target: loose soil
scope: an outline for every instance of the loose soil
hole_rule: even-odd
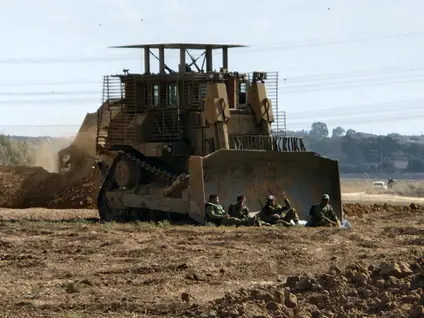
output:
[[[422,209],[360,206],[369,213],[357,214],[351,213],[352,230],[325,228],[214,228],[187,226],[154,225],[142,223],[128,224],[99,224],[95,210],[49,210],[45,209],[1,210],[0,233],[0,256],[2,269],[0,273],[0,298],[2,317],[278,317],[423,317],[423,292],[424,214]],[[357,206],[348,206],[356,212]]]
[[[139,223],[120,224],[99,222],[95,208],[96,185],[92,177],[71,180],[37,167],[0,167],[0,206],[25,209],[0,209],[0,299],[2,317],[201,317],[205,318],[222,317],[309,317],[424,317],[424,221],[424,204],[418,199],[379,196],[379,200],[372,199],[368,193],[352,194],[349,201],[345,200],[344,211],[354,229],[312,228],[296,227],[218,228]],[[357,203],[366,196],[368,203]]]
[[[84,208],[96,208],[95,204],[97,191],[94,176],[89,175],[82,178],[78,176],[67,177],[55,173],[51,173],[40,167],[18,166],[0,166],[0,203],[0,207],[11,208],[23,208],[38,207],[63,209]]]

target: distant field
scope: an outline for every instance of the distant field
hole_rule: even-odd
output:
[[[398,178],[396,183],[392,189],[381,190],[372,188],[372,183],[377,180],[387,182],[387,179],[382,178],[380,179],[367,179],[351,178],[341,177],[341,185],[342,193],[357,193],[362,192],[370,194],[384,194],[405,196],[412,197],[424,197],[424,180],[400,180]]]
[[[341,173],[340,175],[342,179],[350,179],[367,180],[365,179],[374,180],[380,180],[387,181],[388,178],[393,178],[399,180],[406,180],[404,181],[413,180],[420,180],[424,181],[424,173],[417,173],[399,174],[377,173]]]

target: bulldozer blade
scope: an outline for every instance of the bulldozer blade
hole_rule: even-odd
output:
[[[189,185],[190,200],[195,202],[201,214],[192,216],[198,221],[204,218],[204,204],[210,194],[217,194],[220,199],[220,204],[227,208],[230,204],[235,202],[238,195],[244,194],[247,199],[246,203],[251,212],[260,210],[266,199],[267,195],[271,194],[275,196],[278,202],[284,204],[283,200],[284,196],[290,200],[292,207],[296,209],[301,219],[308,219],[310,206],[321,201],[322,194],[326,193],[330,195],[330,202],[339,218],[343,218],[338,161],[323,157],[313,152],[302,151],[298,152],[284,152],[245,150],[220,150],[203,157],[191,157],[189,165],[190,180]]]
[[[73,144],[80,149],[85,151],[89,156],[95,156],[96,152],[96,147],[97,125],[97,112],[92,113],[87,113],[75,138]]]

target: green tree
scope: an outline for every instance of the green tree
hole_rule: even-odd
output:
[[[341,146],[343,154],[345,159],[345,163],[350,164],[354,164],[358,165],[363,164],[365,160],[364,159],[363,153],[361,147],[361,141],[353,137],[347,135],[342,138],[342,142]]]
[[[311,127],[310,134],[311,136],[318,137],[328,137],[329,133],[329,132],[328,128],[326,124],[322,122],[314,122]]]
[[[343,136],[344,132],[345,134],[345,129],[339,126],[335,128],[332,131],[332,138],[335,138]]]
[[[356,135],[357,133],[356,131],[352,129],[348,129],[346,132],[346,136],[352,136],[352,137]]]

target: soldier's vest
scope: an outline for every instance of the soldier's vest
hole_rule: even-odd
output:
[[[274,206],[268,205],[265,206],[265,210],[268,216],[269,215],[276,214],[282,208],[280,204],[279,206],[278,204]]]
[[[331,207],[332,206],[328,205],[325,207],[321,207],[320,204],[317,204],[313,206],[313,209],[311,206],[310,216],[311,214],[311,220],[312,224],[314,224],[322,219],[321,217],[321,213],[326,217],[330,219],[331,219],[331,217],[329,211],[331,211]],[[318,208],[322,209],[320,211],[320,213],[316,213]]]
[[[237,211],[236,210],[236,206],[237,208],[236,204],[232,203],[233,204],[230,204],[228,208],[228,213],[229,211],[230,216],[234,217],[234,215]]]
[[[205,205],[205,210],[206,212],[206,210],[208,206],[212,206],[214,210],[215,213],[220,214],[221,209],[216,204],[209,202],[208,201]],[[207,222],[216,223],[216,220],[213,220],[205,213],[205,221]]]

